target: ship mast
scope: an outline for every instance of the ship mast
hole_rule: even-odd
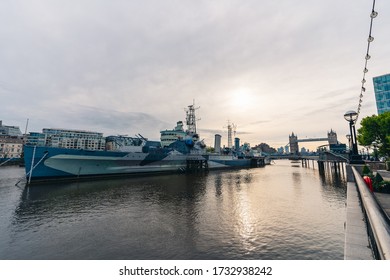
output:
[[[201,107],[199,107],[195,108],[195,103],[193,100],[193,105],[189,105],[188,108],[189,109],[185,109],[186,113],[186,118],[187,132],[189,135],[193,135],[197,133],[196,128],[196,121],[201,119],[196,119],[195,111]]]

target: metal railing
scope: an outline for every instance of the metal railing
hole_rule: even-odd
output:
[[[388,260],[390,259],[390,222],[372,194],[366,185],[362,177],[353,165],[352,168],[357,186],[359,191],[363,208],[363,211],[365,214],[367,222],[368,233],[374,254],[377,259]]]
[[[350,155],[346,154],[335,153],[331,151],[325,151],[319,154],[319,160],[326,161],[333,161],[342,162],[346,162],[349,160],[349,156]]]
[[[4,165],[14,159],[15,159],[15,157],[11,157],[13,158],[10,158],[1,163],[0,162],[0,166]]]

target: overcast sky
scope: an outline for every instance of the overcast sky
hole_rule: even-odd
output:
[[[185,119],[185,107],[193,102],[201,108],[197,112],[199,133],[209,146],[213,145],[213,134],[218,133],[223,136],[223,144],[227,144],[227,120],[237,125],[237,137],[253,146],[265,142],[276,148],[288,144],[288,137],[293,131],[299,138],[324,137],[330,129],[336,130],[340,142],[345,142],[349,124],[342,117],[347,110],[357,110],[363,73],[372,5],[372,0],[277,0],[271,1],[257,0],[50,0],[0,0],[0,119],[6,125],[17,125],[23,132],[29,118],[28,131],[40,131],[44,128],[61,128],[97,131],[106,134],[140,134],[154,140],[159,139],[159,131],[173,128],[177,121]],[[390,0],[376,0],[376,10],[379,14],[373,25],[374,42],[371,44],[366,89],[359,119],[377,113],[372,81],[372,77],[390,73]],[[314,147],[322,143],[305,144],[299,146]]]

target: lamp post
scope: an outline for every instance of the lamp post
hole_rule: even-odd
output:
[[[352,147],[351,142],[351,135],[349,134],[347,134],[346,137],[348,140],[348,147],[351,152]]]
[[[378,149],[378,143],[375,141],[373,141],[372,144],[374,148],[374,161],[379,161],[378,156],[378,152],[377,147]]]
[[[365,146],[366,150],[366,159],[369,160],[370,160],[369,147],[370,146]]]
[[[353,164],[359,164],[364,163],[362,160],[361,155],[358,154],[357,143],[356,132],[355,127],[355,123],[357,119],[358,115],[355,111],[347,111],[344,115],[345,120],[349,122],[350,129],[351,141],[352,151],[350,155],[350,163]]]

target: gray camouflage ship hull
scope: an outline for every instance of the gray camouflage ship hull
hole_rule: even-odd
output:
[[[127,152],[105,151],[92,151],[51,147],[31,146],[24,146],[24,156],[26,172],[26,177],[30,182],[37,181],[59,179],[75,179],[97,177],[105,177],[148,174],[159,173],[168,173],[183,172],[188,169],[188,162],[194,161],[204,162],[208,169],[239,168],[251,167],[255,164],[253,159],[237,159],[232,156],[191,154],[181,153],[174,149],[170,148],[165,148],[157,149],[147,152]]]

